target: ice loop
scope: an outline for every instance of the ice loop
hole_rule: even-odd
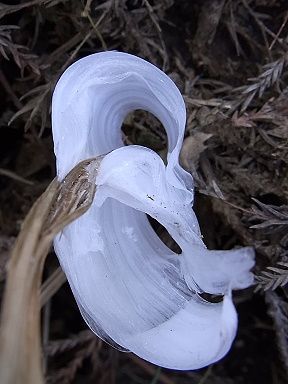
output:
[[[197,219],[192,209],[193,201],[193,179],[180,166],[178,160],[184,134],[186,115],[183,99],[175,84],[160,70],[151,64],[137,57],[125,53],[113,52],[102,52],[83,58],[67,69],[58,82],[53,96],[52,111],[52,121],[58,177],[60,180],[81,160],[107,154],[102,161],[96,180],[97,190],[93,203],[88,212],[64,229],[63,233],[55,238],[54,246],[82,314],[89,327],[102,339],[122,350],[131,351],[143,358],[160,366],[181,370],[198,369],[219,360],[229,351],[237,330],[237,316],[231,297],[231,290],[245,288],[252,284],[253,276],[250,270],[254,263],[254,251],[249,247],[227,251],[209,251],[202,241]],[[150,112],[160,120],[166,130],[168,138],[168,162],[166,167],[158,154],[142,146],[123,146],[121,138],[121,126],[128,113],[137,109],[142,109]],[[182,249],[181,255],[175,254],[165,246],[149,224],[146,213],[162,224]],[[224,295],[223,301],[218,303],[207,302],[200,296],[202,292]]]

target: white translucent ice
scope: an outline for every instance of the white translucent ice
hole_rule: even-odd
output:
[[[185,106],[181,94],[173,82],[161,71],[151,64],[137,57],[125,53],[105,52],[92,55],[78,61],[66,70],[58,82],[53,96],[52,120],[58,176],[60,180],[81,160],[108,153],[102,162],[96,182],[97,190],[94,201],[88,212],[67,227],[55,239],[55,249],[83,316],[90,328],[103,339],[120,349],[130,351],[147,360],[161,366],[180,370],[197,369],[219,360],[227,353],[235,336],[237,327],[237,317],[231,297],[231,290],[248,287],[254,278],[250,271],[255,256],[251,247],[227,251],[208,251],[202,241],[197,219],[192,209],[193,199],[193,180],[180,166],[178,158],[182,143],[186,118]],[[124,147],[121,138],[121,126],[128,113],[137,109],[148,110],[161,121],[167,132],[169,144],[167,167],[156,153],[149,149],[139,146]],[[146,215],[150,215],[163,225],[182,249],[181,255],[175,254],[163,244],[150,225]],[[221,303],[209,303],[200,297],[201,292],[224,295]]]

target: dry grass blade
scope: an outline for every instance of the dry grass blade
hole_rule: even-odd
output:
[[[66,281],[66,277],[64,273],[61,268],[62,267],[58,267],[44,283],[41,288],[41,307],[45,305],[49,300],[60,288]]]
[[[25,178],[22,177],[11,171],[6,169],[0,168],[0,175],[8,177],[12,179],[28,185],[33,185],[33,182],[25,179]]]
[[[55,235],[68,224],[86,211],[90,206],[96,190],[95,182],[97,173],[102,157],[86,160],[80,163],[60,182],[54,179],[49,186],[32,207],[23,224],[12,253],[8,268],[8,273],[3,302],[0,327],[0,384],[18,384],[22,383],[39,384],[44,382],[41,366],[40,319],[40,288],[42,272],[45,259]]]

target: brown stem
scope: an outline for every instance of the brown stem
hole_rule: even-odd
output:
[[[65,226],[88,210],[91,204],[96,190],[95,182],[98,169],[102,158],[84,161],[76,166],[65,178],[61,183],[55,179],[51,183],[46,190],[34,204],[23,223],[21,231],[16,241],[9,263],[1,316],[0,329],[0,384],[39,384],[44,383],[41,360],[40,313],[41,304],[40,297],[41,280],[44,263],[54,237]]]

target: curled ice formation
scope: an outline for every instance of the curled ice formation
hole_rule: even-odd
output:
[[[67,227],[54,241],[55,249],[85,321],[97,335],[119,349],[132,352],[149,361],[164,367],[182,370],[201,368],[222,358],[229,350],[237,330],[237,316],[231,297],[231,290],[248,287],[252,282],[253,276],[250,270],[254,263],[254,252],[250,247],[228,251],[208,251],[202,241],[197,219],[192,209],[193,199],[193,182],[191,176],[180,167],[178,158],[183,139],[186,117],[185,107],[182,96],[173,82],[161,71],[151,64],[137,57],[125,53],[113,52],[102,52],[83,58],[67,69],[58,82],[53,96],[52,111],[52,122],[58,178],[62,179],[79,161],[99,155],[107,154],[102,161],[96,181],[97,191],[92,205],[88,212]],[[135,109],[142,109],[154,114],[162,123],[168,135],[168,163],[166,167],[158,155],[151,150],[140,146],[124,147],[121,138],[121,126],[126,115]],[[163,244],[150,225],[146,215],[150,215],[164,226],[182,249],[181,255],[175,254]],[[200,296],[202,292],[224,295],[223,301],[219,303],[209,303]]]

